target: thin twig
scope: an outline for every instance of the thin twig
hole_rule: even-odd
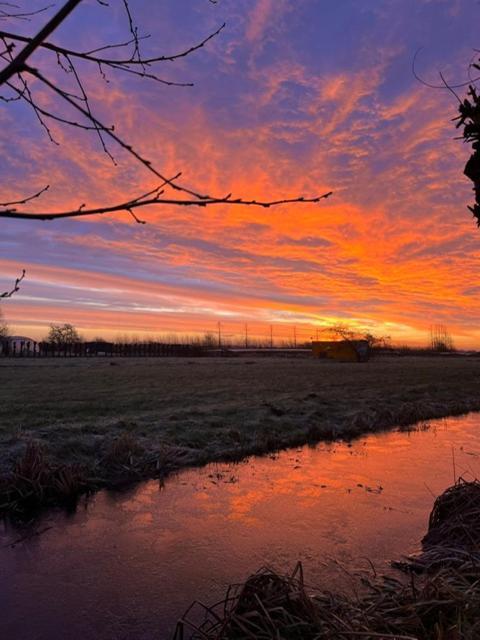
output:
[[[0,298],[8,298],[12,297],[15,293],[19,291],[19,286],[21,282],[22,282],[24,278],[26,273],[23,269],[21,276],[16,279],[13,287],[10,291],[6,291],[0,294]]]

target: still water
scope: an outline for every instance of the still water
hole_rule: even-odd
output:
[[[4,525],[0,532],[0,638],[12,640],[147,640],[170,638],[178,617],[195,598],[211,604],[222,597],[228,584],[241,581],[266,563],[286,572],[302,559],[308,583],[329,588],[347,588],[349,579],[336,562],[349,569],[365,568],[370,560],[380,571],[388,569],[388,561],[415,551],[425,530],[433,498],[453,482],[454,474],[471,479],[480,474],[480,417],[474,415],[431,422],[429,429],[407,433],[393,432],[365,437],[350,445],[337,443],[286,451],[272,457],[252,458],[239,465],[214,465],[181,473],[162,486],[152,480],[123,495],[102,492],[73,515],[50,513],[34,526],[38,535],[17,541],[28,533]]]

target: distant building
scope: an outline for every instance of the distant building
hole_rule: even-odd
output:
[[[342,362],[366,362],[369,358],[369,346],[367,340],[341,340],[339,341],[316,341],[312,342],[312,349],[314,357],[329,359]]]
[[[26,336],[8,336],[8,337],[0,341],[0,354],[5,355],[29,355],[40,352],[38,342],[31,338]]]

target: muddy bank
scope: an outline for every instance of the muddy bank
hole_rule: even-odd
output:
[[[28,511],[59,502],[71,504],[79,494],[105,487],[112,487],[152,477],[164,477],[180,468],[225,460],[239,460],[247,456],[324,440],[351,439],[365,433],[412,425],[421,421],[480,410],[480,379],[477,359],[387,358],[360,365],[301,360],[194,360],[120,361],[114,367],[108,362],[14,362],[0,365],[2,379],[0,444],[1,458],[0,509],[2,513]]]

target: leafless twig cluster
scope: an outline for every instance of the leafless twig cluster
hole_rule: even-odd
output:
[[[21,283],[25,276],[25,270],[23,270],[21,276],[20,276],[15,280],[15,284],[14,285],[11,289],[6,291],[2,293],[0,293],[0,299],[13,297],[12,296],[18,291],[20,287],[20,283]]]
[[[39,9],[31,11],[25,11],[21,9],[18,5],[10,2],[0,2],[0,20],[11,19],[15,19],[23,21],[28,21],[34,16],[44,12],[54,5],[48,5]]]
[[[34,212],[22,206],[41,196],[50,186],[35,190],[35,194],[0,203],[0,217],[22,219],[47,220],[104,214],[121,211],[128,212],[137,223],[145,223],[135,215],[134,210],[149,205],[171,205],[203,207],[216,204],[253,205],[264,207],[293,202],[318,202],[332,194],[328,193],[317,196],[260,201],[227,195],[213,195],[189,188],[180,182],[181,172],[172,177],[167,176],[139,151],[131,146],[116,130],[114,125],[109,125],[95,115],[84,76],[85,68],[95,67],[103,80],[109,81],[107,74],[127,74],[168,86],[191,86],[191,83],[176,82],[164,78],[160,73],[161,65],[190,55],[202,48],[225,28],[225,23],[196,44],[174,54],[149,56],[142,54],[142,43],[150,36],[141,34],[135,21],[129,0],[115,0],[123,9],[128,36],[121,42],[108,43],[91,50],[79,50],[58,45],[52,38],[55,31],[81,4],[82,0],[67,0],[35,35],[29,37],[10,31],[0,30],[0,61],[4,63],[0,71],[0,100],[6,103],[22,101],[28,104],[51,141],[56,143],[50,123],[53,122],[94,133],[98,138],[104,152],[116,163],[109,145],[118,146],[159,181],[154,189],[126,201],[104,206],[90,208],[83,204],[74,210],[53,212],[49,211]],[[4,2],[0,6],[0,20],[28,20],[51,9],[51,5],[29,12],[16,5]],[[31,57],[39,50],[51,55],[50,61],[34,64]],[[37,87],[56,99],[46,104],[39,99],[37,91],[32,88],[34,80]],[[58,79],[58,69],[73,82],[74,89],[66,88]],[[103,9],[109,5],[103,0],[96,0]]]

